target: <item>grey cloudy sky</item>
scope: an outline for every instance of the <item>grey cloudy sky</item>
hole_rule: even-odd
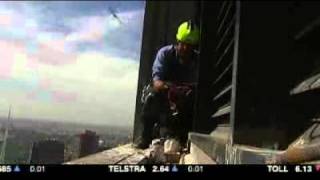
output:
[[[132,126],[134,114],[139,62],[144,10],[144,1],[75,1],[35,2],[17,1],[7,2],[1,1],[0,6],[0,98],[0,116],[5,116],[11,103],[14,109],[14,117],[19,118],[48,119],[60,121],[67,121],[100,124],[127,125]],[[119,21],[111,14],[110,10],[116,12],[121,21]]]

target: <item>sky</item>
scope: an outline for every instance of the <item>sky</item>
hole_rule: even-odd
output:
[[[137,87],[139,62],[143,23],[144,1],[52,1],[44,1],[40,2],[32,1],[0,1],[0,116],[6,117],[11,104],[13,118],[27,118],[31,119],[98,124],[123,125],[133,126],[136,94]],[[115,11],[120,21],[113,16],[111,11]]]

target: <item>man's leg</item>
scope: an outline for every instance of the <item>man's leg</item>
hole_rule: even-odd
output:
[[[154,137],[155,132],[153,132],[155,129],[155,124],[158,123],[159,125],[159,119],[161,112],[161,105],[160,107],[161,101],[161,94],[153,92],[147,99],[145,103],[142,108],[141,116],[142,126],[143,124],[142,130],[142,134],[141,141],[138,146],[139,148],[143,148],[144,149],[148,147]]]
[[[140,146],[140,148],[144,149],[149,147],[150,142],[151,143],[153,136],[152,138],[153,133],[153,129],[155,122],[154,123],[154,118],[146,113],[142,113],[142,117],[141,115],[143,125],[142,136],[142,140]]]
[[[171,126],[170,123],[169,116],[170,118],[170,107],[168,99],[166,95],[167,94],[160,94],[159,96],[159,100],[157,105],[159,110],[159,116],[158,114],[159,119],[160,129],[160,137],[163,138],[167,138],[171,136],[172,134],[170,126]]]
[[[179,127],[180,126],[181,128],[180,135],[181,143],[184,144],[186,143],[188,138],[188,134],[191,130],[192,129],[193,115],[193,105],[194,97],[191,95],[187,97],[186,96],[183,102],[182,101],[183,105],[181,108],[182,111],[180,115],[181,115],[181,119]]]

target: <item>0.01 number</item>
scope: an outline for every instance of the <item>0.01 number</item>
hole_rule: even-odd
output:
[[[33,172],[38,173],[45,172],[45,166],[30,166],[29,171],[31,173],[35,173]]]
[[[198,166],[200,165],[190,166],[192,165],[188,166],[187,170],[188,168],[188,172],[203,172],[203,166]]]

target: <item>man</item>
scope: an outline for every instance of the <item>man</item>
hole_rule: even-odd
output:
[[[177,45],[169,45],[162,48],[158,51],[156,58],[153,65],[152,70],[153,86],[156,92],[162,91],[168,88],[165,82],[167,81],[176,82],[190,82],[194,81],[194,74],[191,73],[194,71],[195,62],[195,58],[194,51],[198,43],[199,39],[199,30],[196,26],[192,21],[182,23],[179,27],[176,37],[177,39]]]
[[[144,104],[141,115],[143,126],[143,131],[141,141],[138,145],[139,148],[147,148],[152,139],[152,136],[154,124],[168,124],[163,116],[168,113],[168,100],[166,95],[170,84],[183,83],[194,83],[196,78],[195,74],[196,56],[195,50],[199,41],[199,29],[191,20],[181,24],[179,27],[176,35],[177,43],[175,44],[165,46],[160,49],[157,54],[152,69],[152,94]]]

